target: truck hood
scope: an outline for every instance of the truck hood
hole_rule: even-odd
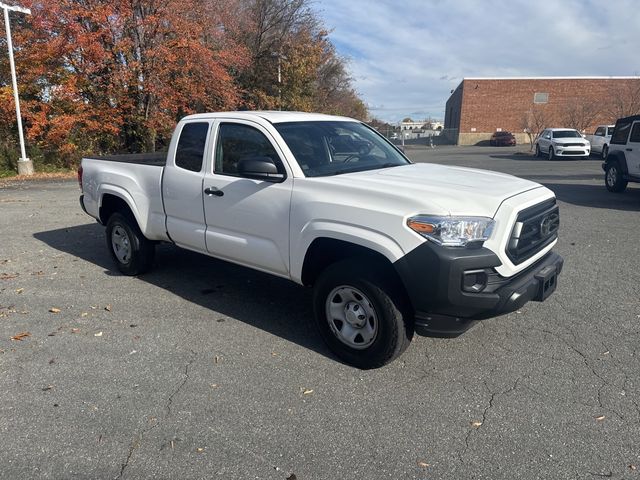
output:
[[[412,164],[403,166],[338,175],[331,177],[321,177],[337,186],[342,185],[354,190],[364,189],[370,194],[374,192],[388,196],[390,201],[394,197],[412,210],[423,213],[436,214],[493,216],[503,201],[511,197],[536,188],[544,188],[540,184],[509,175],[490,171],[462,167],[431,164]]]

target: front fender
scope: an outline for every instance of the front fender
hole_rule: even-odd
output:
[[[326,238],[343,241],[367,248],[384,256],[392,263],[403,257],[406,253],[394,238],[384,233],[354,225],[325,220],[315,220],[306,224],[295,241],[292,241],[291,264],[291,279],[301,284],[302,270],[306,253],[313,241],[319,238]]]

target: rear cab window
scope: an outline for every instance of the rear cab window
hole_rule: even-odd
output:
[[[185,124],[182,129],[176,150],[175,159],[176,166],[183,169],[194,172],[198,172],[202,171],[204,155],[209,127],[209,122],[191,122]]]

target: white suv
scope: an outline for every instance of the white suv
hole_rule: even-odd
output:
[[[536,156],[540,157],[545,153],[550,161],[558,157],[572,156],[589,157],[591,150],[590,142],[584,138],[580,132],[574,129],[560,128],[547,128],[536,138],[535,147]]]
[[[635,115],[629,117],[618,119],[611,139],[609,153],[602,167],[605,172],[605,183],[606,187],[609,191],[618,193],[622,192],[626,189],[628,182],[640,182],[640,115]]]

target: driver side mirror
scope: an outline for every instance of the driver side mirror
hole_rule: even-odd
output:
[[[255,157],[247,157],[242,159],[238,162],[237,169],[239,175],[243,177],[275,183],[280,183],[284,181],[286,177],[283,173],[278,172],[278,169],[274,162],[270,157],[264,156],[257,156]]]

